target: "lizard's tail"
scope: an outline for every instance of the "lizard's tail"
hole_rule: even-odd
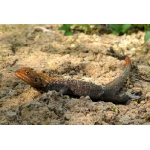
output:
[[[125,59],[125,68],[123,72],[120,76],[116,78],[112,81],[110,83],[106,84],[106,89],[109,91],[113,91],[111,92],[117,93],[123,85],[125,80],[126,80],[129,75],[131,67],[131,61],[129,57],[127,56]]]
[[[125,64],[126,66],[131,65],[131,61],[129,57],[127,56],[125,59],[126,64],[125,62]]]

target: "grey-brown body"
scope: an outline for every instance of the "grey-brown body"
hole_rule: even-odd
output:
[[[94,84],[94,83],[77,80],[71,79],[64,79],[56,81],[51,82],[50,81],[44,89],[41,89],[46,92],[50,90],[55,90],[59,92],[64,95],[70,95],[79,97],[82,96],[87,96],[87,95],[94,101],[100,101],[98,100],[108,101],[116,103],[124,103],[129,99],[128,95],[125,95],[125,94],[121,96],[118,95],[120,89],[123,85],[128,76],[129,75],[131,66],[127,66],[124,71],[119,77],[115,79],[111,82],[105,85],[106,86],[98,85]]]

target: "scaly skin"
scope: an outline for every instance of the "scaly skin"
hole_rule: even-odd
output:
[[[94,101],[98,101],[100,100],[107,101],[115,103],[123,103],[127,102],[129,98],[127,95],[119,96],[118,93],[120,89],[123,85],[130,72],[131,66],[131,62],[129,57],[127,57],[125,58],[126,66],[124,72],[118,77],[109,83],[104,86],[94,84],[94,83],[87,82],[73,79],[65,79],[57,77],[50,77],[43,73],[39,73],[30,68],[25,67],[18,70],[15,73],[16,76],[24,81],[28,84],[40,91],[46,92],[50,90],[55,90],[59,92],[64,95],[70,95],[78,97],[83,96],[87,96],[87,95]]]

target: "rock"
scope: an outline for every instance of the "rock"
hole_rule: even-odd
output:
[[[145,96],[146,98],[150,98],[150,92],[148,92]]]
[[[145,74],[149,76],[150,76],[150,67],[146,65],[139,65],[137,66],[141,74]]]
[[[127,115],[123,116],[123,117],[119,119],[119,122],[124,125],[128,125],[130,123],[131,117],[130,117]]]

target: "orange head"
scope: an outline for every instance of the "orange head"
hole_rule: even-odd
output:
[[[16,76],[24,81],[33,87],[37,88],[41,88],[46,86],[48,82],[49,81],[45,80],[46,79],[35,71],[34,70],[34,69],[28,67],[24,67],[22,68],[17,70],[15,73]]]

